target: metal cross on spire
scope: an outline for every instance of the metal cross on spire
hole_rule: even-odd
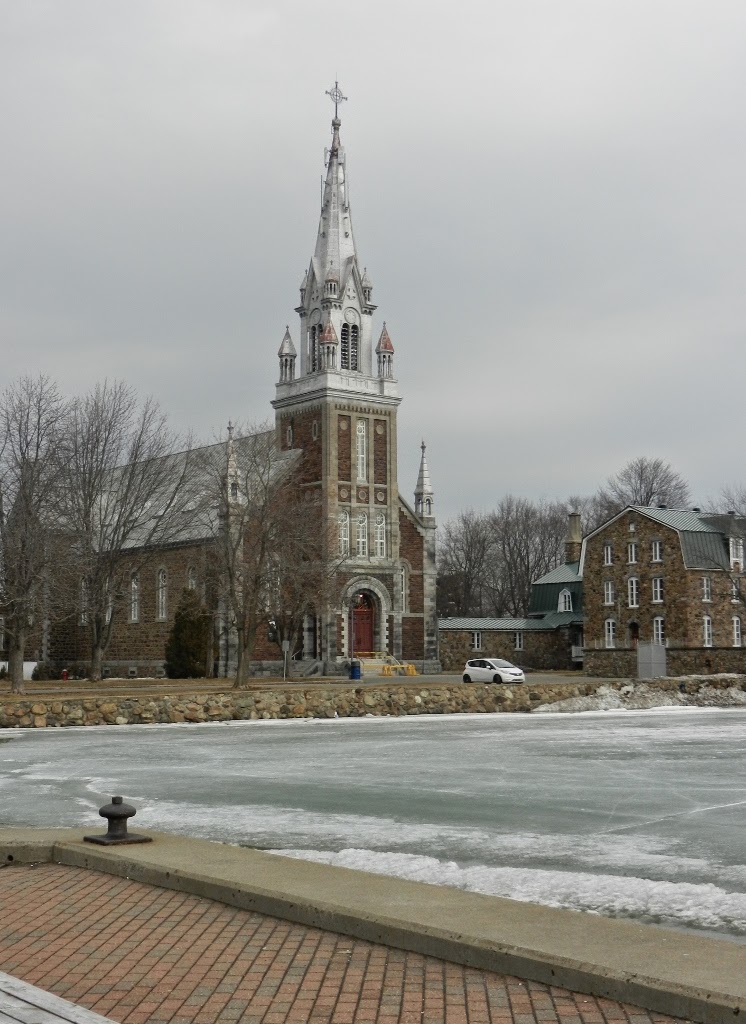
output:
[[[342,102],[347,100],[347,98],[342,92],[338,85],[338,81],[335,80],[334,88],[326,91],[326,95],[329,95],[335,106],[335,119],[338,119],[338,105]]]

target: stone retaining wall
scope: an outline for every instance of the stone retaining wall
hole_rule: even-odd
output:
[[[387,684],[354,688],[348,685],[309,689],[299,686],[270,689],[194,695],[118,698],[102,696],[82,699],[50,700],[8,697],[0,707],[0,728],[32,728],[159,723],[194,723],[237,720],[319,718],[469,713],[528,712],[540,706],[573,697],[593,695],[599,687],[597,683],[579,681],[578,685],[505,685],[459,684],[451,686],[431,686],[420,684]],[[746,675],[719,677],[691,677],[684,680],[669,679],[649,681],[647,685],[677,691],[683,686],[686,693],[694,695],[703,687],[726,690],[734,686],[746,691]],[[606,682],[602,685],[617,689],[629,684],[622,681]]]

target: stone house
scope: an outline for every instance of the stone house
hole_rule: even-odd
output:
[[[696,508],[691,510],[630,506],[587,536],[583,542],[579,570],[583,582],[585,617],[585,670],[594,676],[636,676],[638,643],[655,643],[665,647],[667,675],[701,672],[746,672],[746,656],[741,635],[744,619],[744,536],[746,520],[732,512],[726,515],[707,514]]]

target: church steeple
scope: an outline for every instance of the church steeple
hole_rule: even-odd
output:
[[[415,511],[422,519],[434,519],[434,494],[431,483],[426,457],[426,447],[424,439],[421,444],[421,460],[415,492]]]

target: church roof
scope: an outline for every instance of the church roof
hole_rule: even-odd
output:
[[[286,327],[286,331],[277,355],[280,357],[287,356],[296,356],[297,353],[291,338],[289,327]]]
[[[385,320],[383,326],[379,340],[375,350],[377,355],[383,352],[390,353],[394,353],[394,348],[387,330]]]
[[[433,493],[425,452],[426,452],[426,446],[423,439],[421,446],[422,452],[419,473],[415,493],[417,495],[432,495]]]
[[[316,281],[323,281],[330,278],[339,280],[347,278],[351,264],[357,260],[351,220],[346,174],[346,156],[339,136],[340,120],[336,118],[332,121],[333,135],[328,157],[319,227],[313,259]]]

